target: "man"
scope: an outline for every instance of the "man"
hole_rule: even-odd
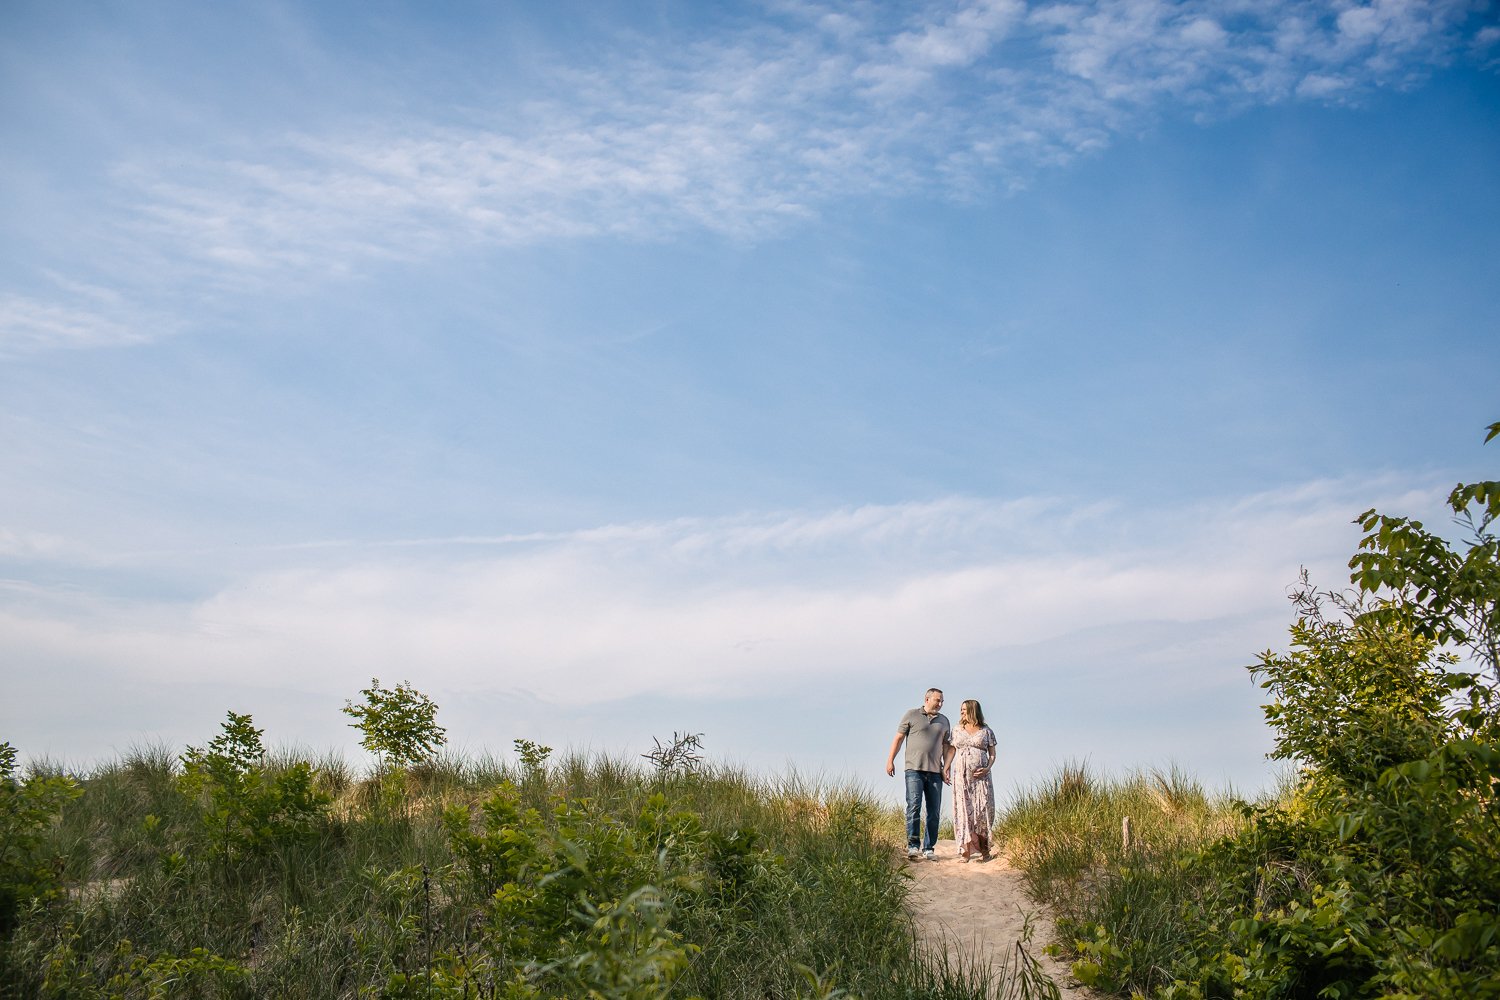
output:
[[[948,719],[939,711],[943,703],[943,691],[930,687],[925,694],[923,706],[906,712],[900,722],[887,762],[887,774],[894,777],[896,754],[905,742],[904,754],[908,857],[935,860],[935,846],[939,831],[944,758],[951,743],[951,726]],[[925,802],[926,810],[925,838],[922,835],[922,809]]]

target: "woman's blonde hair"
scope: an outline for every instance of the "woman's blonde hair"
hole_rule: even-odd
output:
[[[985,726],[985,722],[981,706],[977,700],[968,699],[961,702],[960,723],[967,721],[977,726]]]

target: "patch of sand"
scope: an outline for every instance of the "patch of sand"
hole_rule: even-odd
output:
[[[1055,929],[1049,912],[1026,894],[1021,873],[1010,867],[1001,855],[989,862],[960,862],[954,840],[942,840],[937,843],[937,860],[907,862],[913,878],[912,907],[920,938],[930,947],[943,949],[950,955],[985,960],[998,969],[1014,953],[1028,915],[1031,919],[1032,937],[1027,949],[1058,987],[1063,1000],[1098,1000],[1102,995],[1075,983],[1066,964],[1042,953],[1043,947],[1054,939]]]

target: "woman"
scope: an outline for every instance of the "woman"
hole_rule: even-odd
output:
[[[944,769],[944,778],[952,785],[954,804],[954,828],[960,861],[968,862],[972,856],[981,856],[985,862],[991,858],[991,834],[994,822],[994,797],[991,770],[996,738],[985,722],[979,701],[971,699],[962,702],[959,722],[952,732],[951,743]]]

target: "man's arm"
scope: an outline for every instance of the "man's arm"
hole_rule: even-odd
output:
[[[949,741],[945,746],[943,757],[942,772],[944,782],[948,784],[952,784],[951,777],[951,763],[956,753],[955,747]]]
[[[895,737],[890,749],[886,770],[888,776],[894,776],[895,770],[895,762],[896,756],[904,741],[905,737],[905,733],[898,733]]]

